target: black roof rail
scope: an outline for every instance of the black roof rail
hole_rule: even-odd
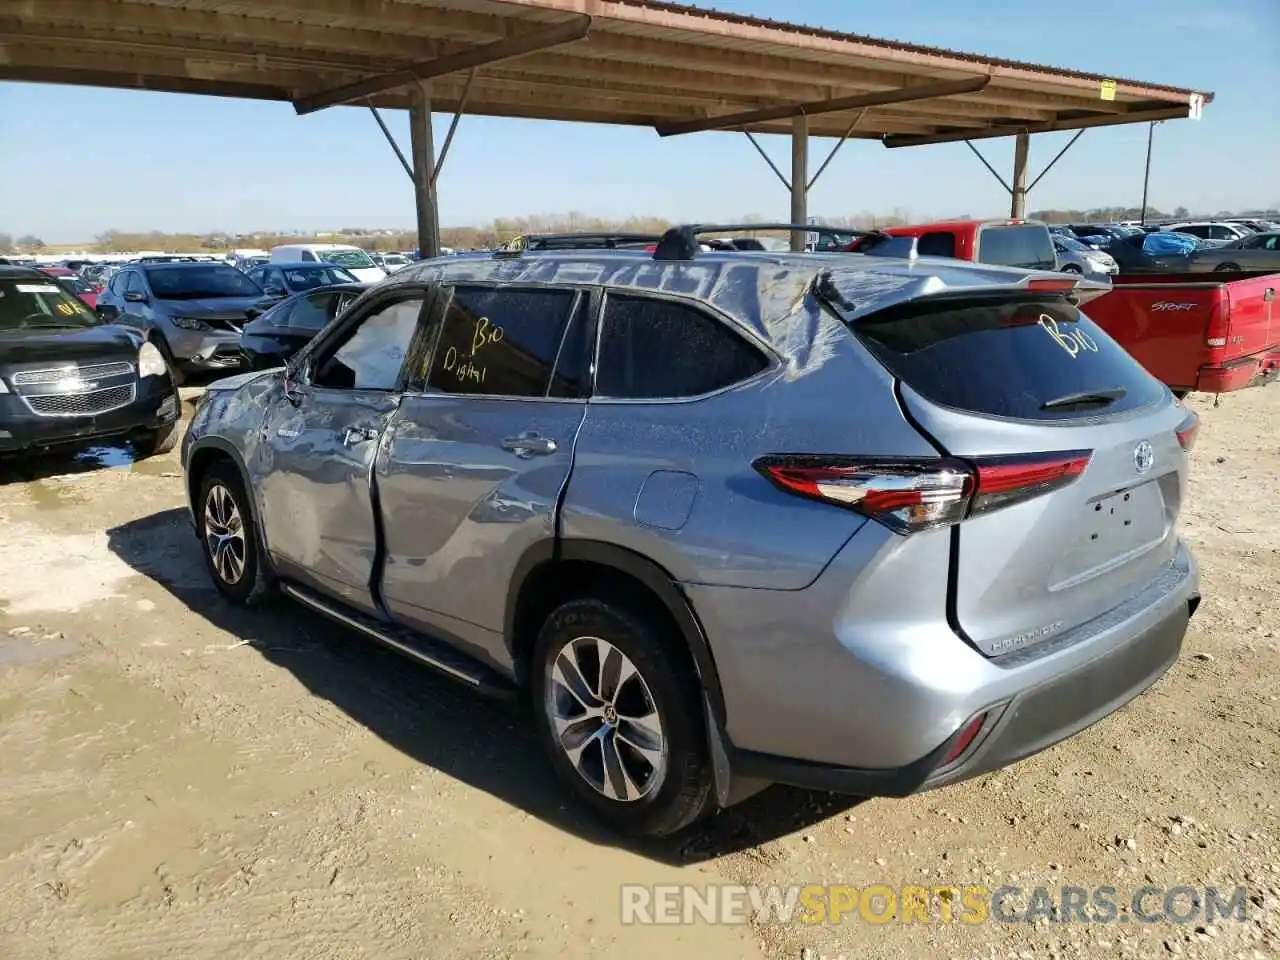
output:
[[[683,224],[674,226],[667,230],[659,241],[653,256],[655,260],[691,260],[700,252],[701,243],[697,238],[706,234],[757,231],[785,231],[837,235],[847,243],[869,233],[860,229],[822,224],[765,223],[717,224]]]
[[[579,233],[519,235],[500,247],[496,254],[504,256],[517,256],[527,251],[570,250],[631,249],[655,244],[661,239],[659,234],[623,232],[579,232]]]

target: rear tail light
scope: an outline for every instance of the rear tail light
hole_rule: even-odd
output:
[[[1041,495],[1073,482],[1083,471],[1091,456],[1086,450],[1064,453],[965,460],[950,458],[920,459],[869,459],[819,455],[781,455],[762,457],[755,462],[754,467],[783,491],[854,510],[903,535],[960,522],[967,516],[1000,508]]]
[[[1200,424],[1198,416],[1192,411],[1188,411],[1187,415],[1176,431],[1177,439],[1184,450],[1190,452],[1194,446],[1197,437]]]
[[[1039,278],[1029,280],[1026,284],[1027,291],[1042,292],[1065,292],[1075,289],[1077,281],[1069,279],[1062,280],[1054,278]]]

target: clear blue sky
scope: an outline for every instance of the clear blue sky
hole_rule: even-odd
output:
[[[413,225],[412,187],[365,109],[340,108],[298,119],[288,104],[0,82],[0,232],[33,233],[53,243],[87,240],[105,229],[195,231]],[[1182,204],[1196,211],[1280,205],[1280,0],[1125,0],[1121,1],[963,0],[721,0],[704,6],[877,36],[1216,92],[1201,121],[1178,120],[1157,126],[1150,202],[1166,210]],[[649,129],[467,117],[461,123],[440,181],[442,225],[478,224],[496,217],[575,211],[602,216],[652,215],[693,220],[732,218],[752,212],[785,219],[789,202],[783,188],[741,135],[708,133],[661,140]],[[904,213],[916,217],[1004,211],[1007,197],[962,143],[889,151],[875,142],[848,143],[810,195],[813,214]],[[1146,126],[1089,130],[1030,197],[1032,209],[1140,203]],[[1054,156],[1069,134],[1047,134],[1032,138],[1032,174]],[[1013,143],[997,139],[981,146],[997,169],[1009,170]],[[765,137],[765,144],[780,165],[789,161],[786,138]],[[408,149],[407,115],[388,112],[392,129]],[[820,140],[810,150],[815,170],[831,141]],[[436,117],[438,145],[450,118]]]

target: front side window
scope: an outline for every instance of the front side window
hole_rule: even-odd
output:
[[[640,399],[692,397],[710,393],[754,376],[768,366],[768,360],[759,350],[725,324],[690,305],[669,300],[639,296],[610,294],[606,300],[597,371],[596,392],[601,397]]]
[[[584,363],[564,364],[563,368],[577,371],[562,374],[557,360],[566,344],[566,332],[574,316],[579,294],[571,289],[486,288],[458,286],[454,291],[445,314],[427,380],[427,386],[450,394],[525,397],[570,397],[584,395],[586,374]],[[580,359],[585,348],[585,323],[577,322],[582,340],[567,346]]]
[[[327,357],[317,364],[313,382],[318,387],[341,389],[360,389],[390,391],[399,388],[402,368],[414,338],[424,299],[418,296],[385,305],[363,319],[339,346]]]

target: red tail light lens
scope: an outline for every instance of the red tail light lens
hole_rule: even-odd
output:
[[[973,743],[986,721],[987,713],[983,712],[972,719],[963,729],[948,752],[939,765],[939,769],[947,766],[961,758]]]
[[[976,459],[973,463],[949,458],[922,460],[892,459],[865,459],[819,455],[779,455],[760,458],[753,466],[783,491],[854,510],[903,535],[957,523],[973,513],[986,512],[1034,497],[1073,482],[1086,468],[1090,455],[1086,450],[1059,454]]]
[[[1085,471],[1091,456],[1090,451],[1072,451],[1066,453],[1047,455],[1042,454],[984,459],[977,461],[977,483],[971,513],[985,512],[1038,496],[1071,483]]]
[[[1200,424],[1198,416],[1193,411],[1188,411],[1187,415],[1176,431],[1177,439],[1184,450],[1190,452],[1194,446],[1196,441]]]

